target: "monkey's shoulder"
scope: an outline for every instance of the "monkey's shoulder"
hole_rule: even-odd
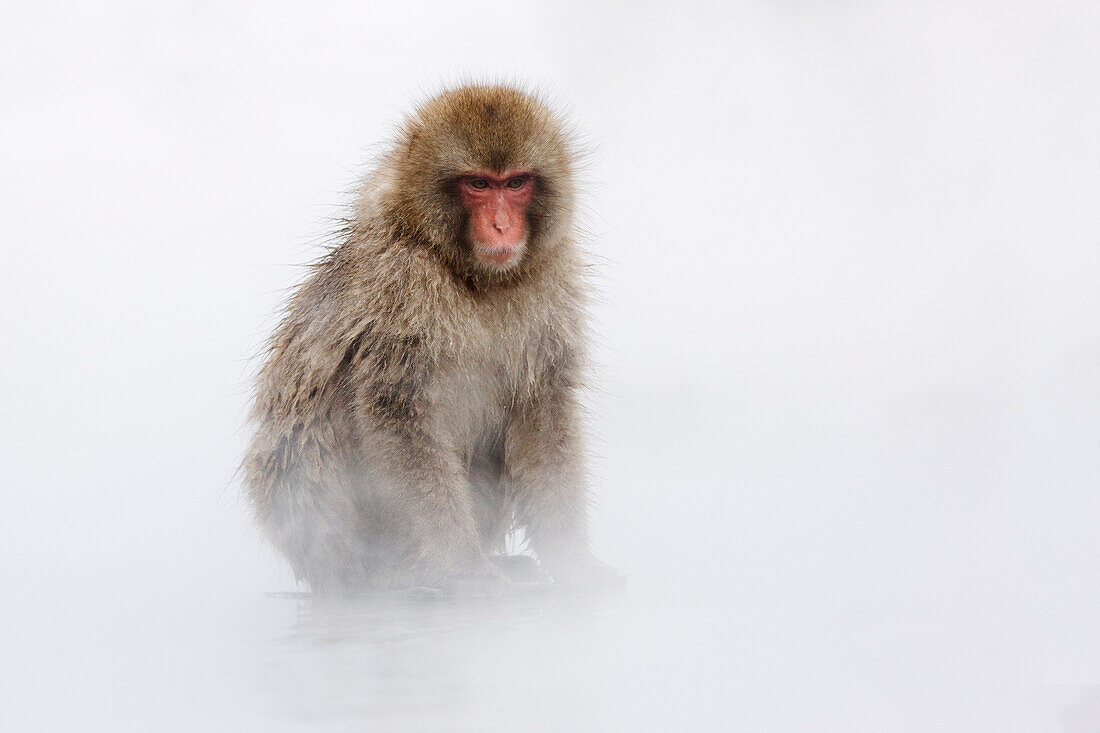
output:
[[[314,266],[311,275],[296,288],[288,301],[281,320],[269,342],[265,361],[259,373],[254,413],[261,418],[266,414],[297,420],[324,409],[331,403],[351,368],[356,365],[384,375],[399,370],[402,363],[410,363],[422,329],[409,308],[401,307],[404,300],[395,288],[386,286],[386,278],[392,274],[384,267],[365,270],[355,265],[363,259],[345,247],[332,251]]]
[[[532,279],[515,287],[487,293],[471,293],[430,253],[414,247],[385,246],[376,242],[359,242],[355,252],[335,251],[296,292],[274,339],[269,361],[264,368],[257,403],[284,415],[309,415],[337,401],[349,401],[354,409],[400,421],[413,420],[428,397],[464,389],[474,394],[528,395],[541,384],[568,386],[580,383],[586,342],[585,312],[575,284],[561,278]],[[476,384],[466,384],[474,374]]]

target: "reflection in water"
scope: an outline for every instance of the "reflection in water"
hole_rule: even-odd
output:
[[[269,598],[271,604],[295,604],[298,616],[287,633],[274,641],[261,673],[261,686],[274,727],[319,727],[325,730],[565,730],[591,727],[606,709],[608,687],[597,677],[607,641],[616,639],[607,627],[621,620],[627,602],[623,596],[563,596],[551,595],[488,600],[412,600],[399,596],[380,596],[335,602],[288,595]]]

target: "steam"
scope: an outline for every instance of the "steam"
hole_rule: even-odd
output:
[[[5,475],[1,533],[5,603],[2,730],[541,730],[1092,731],[1099,674],[1100,324],[1096,33],[1100,18],[1094,4],[878,4],[430,5],[413,2],[299,11],[295,6],[123,7],[36,7],[3,24],[1,216]],[[385,139],[398,110],[457,63],[471,75],[541,79],[570,110],[596,149],[584,199],[603,298],[596,313],[601,369],[590,402],[596,461],[595,552],[630,578],[625,598],[548,596],[476,603],[411,603],[392,596],[325,606],[303,597],[284,564],[253,531],[231,477],[244,448],[248,346],[261,343],[284,289],[301,278],[328,209],[370,141]],[[484,55],[469,39],[493,39]]]

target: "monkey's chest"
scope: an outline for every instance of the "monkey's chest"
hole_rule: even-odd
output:
[[[531,338],[498,338],[480,348],[470,349],[446,361],[433,385],[432,406],[438,428],[452,439],[456,446],[470,452],[498,440],[507,426],[511,413],[529,391],[528,385],[533,376],[537,344]]]

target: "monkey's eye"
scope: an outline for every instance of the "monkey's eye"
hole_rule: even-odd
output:
[[[521,177],[515,177],[508,180],[506,186],[511,189],[519,189],[523,187],[527,182],[525,178]]]
[[[479,178],[477,179],[473,179],[468,182],[471,187],[477,190],[483,190],[488,188],[488,183],[485,179]]]

